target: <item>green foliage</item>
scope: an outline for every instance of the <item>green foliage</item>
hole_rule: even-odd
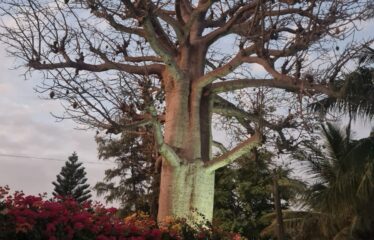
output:
[[[156,160],[157,156],[155,155],[153,138],[148,136],[129,133],[123,133],[119,138],[97,137],[98,148],[100,158],[105,160],[110,159],[114,159],[116,164],[114,168],[105,171],[105,177],[103,181],[97,183],[95,186],[98,195],[103,195],[108,202],[119,201],[121,205],[122,214],[127,215],[135,211],[141,211],[149,213],[156,219],[157,214],[157,210],[159,182],[159,174],[156,170]],[[150,129],[143,129],[145,131]]]
[[[370,119],[374,118],[374,73],[373,68],[361,67],[355,71],[345,76],[345,78],[338,81],[334,84],[334,88],[340,91],[340,97],[328,97],[314,103],[309,106],[313,111],[320,112],[325,114],[329,111],[335,111],[341,113],[350,113],[354,117],[366,117]]]
[[[286,239],[301,240],[329,240],[333,239],[337,232],[339,232],[339,226],[335,223],[337,222],[335,218],[329,215],[320,212],[310,211],[300,211],[284,210],[282,212],[285,231],[289,237]],[[277,225],[275,213],[271,213],[264,216],[261,220],[265,223],[270,223],[267,227],[262,230],[261,235],[264,236],[273,236]]]
[[[274,204],[272,192],[272,172],[269,168],[269,160],[271,156],[269,152],[255,152],[251,156],[242,158],[234,165],[230,167],[218,170],[216,173],[216,184],[214,210],[214,222],[229,231],[238,232],[249,239],[260,239],[260,232],[267,224],[261,221],[262,216],[274,211]],[[304,184],[297,180],[290,178],[290,169],[280,169],[279,187],[283,204],[282,208],[287,208],[291,200],[295,198],[300,189],[304,189]]]
[[[374,136],[357,140],[350,139],[351,135],[347,129],[342,130],[330,123],[322,126],[322,133],[325,141],[323,150],[313,147],[311,147],[309,152],[304,152],[304,157],[310,164],[310,173],[315,176],[315,180],[307,192],[304,200],[307,211],[297,212],[292,212],[285,214],[285,222],[288,222],[287,227],[288,233],[293,233],[294,239],[374,239],[374,208],[372,201],[374,194]],[[270,227],[265,231],[269,232]]]
[[[84,167],[82,167],[82,163],[78,161],[78,157],[76,153],[74,153],[67,159],[69,160],[65,162],[65,166],[63,166],[59,175],[57,175],[57,181],[52,183],[54,186],[54,190],[53,195],[63,197],[71,197],[80,203],[90,199],[91,196],[89,188],[89,184],[87,184],[87,178],[85,178],[86,173]]]

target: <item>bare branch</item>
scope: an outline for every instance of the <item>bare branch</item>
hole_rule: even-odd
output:
[[[243,142],[237,145],[236,147],[229,151],[216,158],[211,161],[207,162],[204,166],[207,172],[213,172],[218,169],[227,165],[238,159],[246,154],[250,153],[251,150],[255,147],[259,145],[261,141],[261,137],[260,137],[256,134],[255,134]]]
[[[213,146],[219,149],[220,150],[222,154],[227,152],[228,151],[227,149],[221,142],[213,141]]]
[[[167,162],[169,164],[174,167],[176,167],[180,165],[182,161],[175,151],[166,143],[164,141],[160,123],[157,119],[157,113],[154,107],[150,105],[149,109],[152,116],[153,117],[152,122],[153,127],[155,132],[155,139],[157,144],[159,148],[159,152],[164,158]]]
[[[253,1],[253,2],[245,6],[241,7],[241,4],[239,4],[233,8],[238,10],[234,11],[234,16],[230,19],[224,24],[217,29],[209,33],[201,39],[207,44],[210,45],[212,44],[221,37],[231,33],[230,29],[231,29],[244,14],[253,10],[258,6],[259,2],[260,1]],[[226,15],[229,13],[224,13],[221,15]],[[247,27],[250,24],[246,23]]]
[[[211,89],[212,93],[219,93],[231,91],[248,88],[255,87],[269,87],[287,90],[288,91],[297,93],[298,92],[303,91],[307,92],[312,95],[317,93],[321,93],[325,94],[329,96],[339,96],[339,93],[335,91],[328,86],[324,84],[312,84],[306,81],[297,81],[269,79],[240,79],[236,80],[231,80],[213,83]]]
[[[239,53],[227,63],[221,67],[219,67],[215,69],[196,80],[196,85],[201,88],[206,86],[211,83],[215,80],[221,77],[223,77],[229,74],[243,63],[243,58],[241,54]]]
[[[125,56],[124,59],[129,62],[139,63],[140,62],[149,62],[147,61],[154,62],[160,62],[161,64],[162,60],[160,57],[154,56]]]
[[[89,71],[94,72],[102,72],[110,70],[117,70],[124,71],[129,73],[142,75],[151,74],[160,74],[164,68],[164,66],[160,64],[152,64],[147,66],[147,68],[144,67],[125,64],[110,62],[95,65],[86,63],[71,61],[67,62],[53,63],[41,63],[38,61],[30,61],[27,66],[37,70],[49,70],[65,68],[72,68],[76,69]]]

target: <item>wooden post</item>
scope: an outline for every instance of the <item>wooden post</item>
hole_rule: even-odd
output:
[[[276,169],[274,169],[273,172],[273,189],[274,201],[274,205],[276,213],[276,222],[277,220],[276,231],[277,239],[280,240],[285,240],[285,237],[283,219],[281,205],[281,201],[279,192],[278,183],[278,175]]]

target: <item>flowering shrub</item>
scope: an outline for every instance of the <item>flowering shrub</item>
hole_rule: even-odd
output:
[[[242,239],[237,235],[223,232],[210,226],[199,226],[191,227],[186,224],[184,220],[169,220],[163,223],[158,227],[157,223],[144,213],[134,214],[123,219],[116,216],[117,209],[111,208],[106,208],[99,203],[85,202],[81,204],[72,199],[62,199],[54,198],[50,200],[45,200],[45,196],[27,196],[22,192],[16,192],[12,195],[9,194],[9,187],[0,187],[0,240],[18,239],[23,240],[45,239],[48,240],[67,240],[71,239],[78,240],[144,240],[155,240],[202,239],[207,240],[212,239],[233,239],[237,240]]]

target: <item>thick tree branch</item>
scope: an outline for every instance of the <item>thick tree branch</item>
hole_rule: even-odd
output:
[[[193,9],[189,0],[176,0],[175,3],[175,10],[177,19],[180,24],[185,25],[185,24],[188,20],[193,10]]]
[[[240,8],[240,5],[236,6],[239,8],[235,11],[235,15],[228,20],[225,24],[217,29],[209,33],[205,36],[204,35],[203,40],[206,44],[211,45],[221,37],[230,34],[231,32],[229,31],[231,27],[233,27],[236,22],[237,24],[238,19],[240,19],[245,13],[255,9],[259,2],[255,1],[252,3],[247,5]],[[247,22],[247,26],[249,25]]]
[[[283,89],[288,91],[295,92],[305,91],[312,95],[316,93],[322,93],[331,96],[339,97],[340,93],[335,91],[326,85],[320,84],[312,84],[306,81],[298,81],[286,80],[264,79],[241,79],[237,80],[232,80],[228,81],[216,82],[212,84],[211,91],[215,93],[219,93],[237,90],[246,88],[255,87],[269,87]]]
[[[248,153],[255,147],[260,144],[261,140],[261,137],[257,134],[255,134],[243,142],[241,143],[231,150],[225,153],[209,162],[205,163],[204,167],[205,167],[206,171],[211,172],[213,172],[218,169],[222,167],[226,166],[236,160]]]
[[[192,28],[202,23],[198,22],[205,16],[206,12],[209,8],[213,2],[214,1],[209,0],[205,1],[205,0],[202,1],[199,1],[198,5],[191,13],[188,20],[185,24],[184,27],[184,31],[186,35],[193,35],[194,37],[198,37],[202,31],[202,29],[197,29],[200,27],[196,27],[198,28],[193,30],[195,30],[195,32],[191,32]]]
[[[159,30],[158,27],[154,26],[155,22],[154,18],[150,16],[146,16],[144,20],[143,26],[146,33],[146,37],[148,41],[152,47],[164,60],[164,61],[168,62],[172,61],[175,56],[175,51],[172,46],[171,47],[168,43],[169,41],[164,42],[160,35],[161,33],[157,30]]]
[[[139,63],[140,62],[148,62],[146,61],[153,62],[160,62],[161,64],[162,60],[160,57],[154,56],[125,56],[124,59],[129,62]]]
[[[162,41],[163,40],[158,37],[160,37],[156,31],[155,27],[154,29],[152,18],[149,16],[145,18],[144,23],[144,28],[146,32],[146,37],[148,41],[153,49],[163,60],[166,65],[166,66],[172,74],[176,80],[179,79],[183,79],[183,74],[176,62],[175,59],[176,56],[175,49],[173,49],[166,43]]]
[[[254,45],[247,48],[241,50],[228,62],[222,66],[215,69],[196,80],[195,84],[197,84],[195,86],[202,88],[210,84],[214,81],[221,77],[223,77],[234,71],[237,68],[246,61],[248,62],[250,61],[250,57],[244,57],[247,55],[251,54],[255,51],[255,47]]]
[[[164,65],[158,64],[152,64],[145,66],[147,67],[141,66],[137,66],[126,64],[116,63],[112,62],[108,62],[96,65],[80,62],[79,63],[74,61],[55,63],[41,63],[38,61],[29,61],[28,66],[34,69],[39,70],[49,70],[67,68],[72,68],[76,69],[89,71],[94,72],[103,72],[109,70],[117,70],[124,71],[131,74],[137,74],[141,75],[154,74],[160,75],[164,68]]]
[[[211,88],[211,92],[217,94],[225,92],[233,91],[252,87],[259,87],[263,86],[264,83],[269,84],[269,81],[274,82],[274,79],[239,79],[237,80],[228,80],[216,82],[213,83]]]
[[[167,162],[169,164],[174,167],[176,167],[180,165],[182,161],[178,155],[174,150],[174,149],[164,142],[163,133],[162,135],[161,125],[159,121],[157,119],[157,113],[154,107],[152,105],[150,108],[149,106],[150,112],[153,118],[152,120],[152,124],[154,129],[155,139],[157,144],[159,148],[159,152],[164,158]]]
[[[166,12],[161,9],[157,9],[153,12],[158,16],[164,21],[170,25],[174,30],[178,39],[181,40],[183,39],[183,28],[182,24],[172,17],[169,15],[171,14]]]
[[[196,86],[202,88],[213,82],[215,80],[221,77],[223,77],[230,73],[238,67],[243,63],[243,58],[242,56],[239,52],[236,56],[227,63],[221,67],[219,67],[208,73],[196,80]]]

